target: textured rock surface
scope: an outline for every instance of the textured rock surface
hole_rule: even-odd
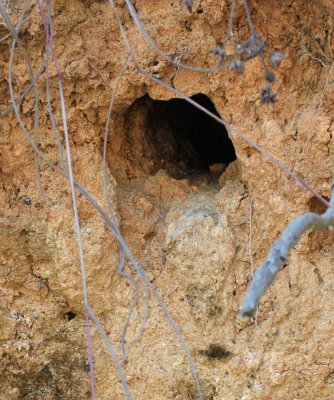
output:
[[[130,61],[116,97],[108,154],[111,200],[127,242],[167,305],[186,338],[199,373],[205,399],[333,399],[334,367],[333,233],[309,232],[295,248],[287,265],[260,304],[256,323],[238,318],[238,309],[251,277],[251,257],[255,266],[263,260],[272,242],[291,218],[311,209],[322,211],[316,201],[274,166],[238,138],[232,137],[238,160],[229,166],[218,180],[215,174],[187,175],[180,164],[168,166],[161,158],[161,149],[147,132],[166,129],[159,119],[148,121],[151,101],[135,101],[145,94],[156,100],[166,100],[175,96],[139,75]],[[82,288],[68,183],[43,164],[40,169],[45,202],[38,191],[33,154],[13,113],[0,120],[0,370],[1,399],[90,399]],[[329,75],[333,56],[333,5],[331,1],[291,1],[271,2],[259,0],[251,2],[253,21],[272,49],[284,52],[286,58],[278,72],[275,87],[279,100],[274,106],[262,107],[259,96],[263,83],[260,61],[249,61],[244,75],[236,77],[232,71],[206,74],[177,70],[158,57],[140,35],[122,2],[117,2],[118,10],[141,65],[190,96],[201,92],[211,99],[222,118],[233,124],[299,174],[322,195],[328,196],[334,173],[333,150],[333,74]],[[102,153],[104,127],[111,93],[126,53],[108,1],[55,1],[53,14],[55,46],[63,74],[75,176],[103,206]],[[194,387],[186,360],[157,303],[150,297],[150,318],[140,340],[132,344],[124,370],[134,399],[195,399]],[[208,0],[194,3],[194,15],[189,15],[179,2],[136,0],[136,8],[148,30],[166,53],[194,65],[203,66],[216,61],[210,49],[223,38],[227,23],[227,6],[224,1]],[[82,197],[78,201],[86,261],[91,305],[120,353],[119,339],[134,295],[131,285],[117,276],[118,246],[96,212]],[[115,368],[97,331],[92,327],[97,399],[123,399]],[[36,11],[20,32],[36,71],[43,60],[44,33]],[[60,162],[48,115],[44,74],[40,79],[40,148],[53,160]],[[9,104],[8,73],[9,41],[0,42],[0,111],[4,112]],[[17,50],[13,70],[14,91],[19,94],[29,82],[29,74],[22,54]],[[56,120],[61,130],[61,115],[55,70],[50,67],[51,92]],[[20,107],[25,123],[32,130],[34,100],[31,91]],[[143,307],[141,302],[128,331],[130,344],[141,322]],[[238,35],[248,34],[244,15],[240,6],[235,17]],[[171,141],[163,139],[164,153],[172,163]],[[21,1],[9,8],[10,15],[16,22]],[[0,20],[0,36],[6,34],[4,23]],[[183,173],[176,180],[173,168]]]

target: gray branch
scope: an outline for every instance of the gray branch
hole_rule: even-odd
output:
[[[242,304],[240,310],[241,316],[250,317],[254,315],[258,304],[261,298],[274,280],[278,272],[287,260],[290,251],[298,242],[303,233],[310,229],[325,230],[334,230],[334,187],[332,186],[330,203],[330,207],[321,215],[311,212],[303,214],[292,221],[285,230],[279,239],[275,241],[270,251],[266,260],[258,269]]]

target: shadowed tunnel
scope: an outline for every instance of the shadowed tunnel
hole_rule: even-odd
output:
[[[210,172],[216,171],[216,173],[207,175],[213,178],[218,177],[219,172],[223,172],[227,165],[236,159],[235,149],[225,127],[183,99],[172,99],[167,101],[151,99],[147,94],[137,99],[130,107],[125,116],[125,143],[129,147],[122,149],[138,167],[149,174],[155,174],[159,169],[163,169],[176,179],[191,178],[199,177]],[[219,117],[218,113],[209,97],[202,94],[195,94],[192,99],[211,112]]]
[[[197,171],[202,172],[209,171],[209,166],[217,163],[227,165],[236,159],[235,149],[231,140],[229,139],[227,131],[223,126],[184,100],[180,99],[174,99],[167,101],[154,101],[150,99],[152,103],[149,108],[148,117],[148,124],[153,132],[151,137],[159,157],[167,162],[179,164],[191,174]],[[206,96],[202,94],[196,94],[192,99],[219,117],[212,101]]]

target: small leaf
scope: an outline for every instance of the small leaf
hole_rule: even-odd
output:
[[[277,68],[284,59],[284,55],[280,52],[275,52],[270,55],[270,62],[273,68]]]
[[[276,95],[274,94],[269,86],[268,86],[264,88],[261,93],[261,101],[263,104],[267,104],[274,103],[277,101]]]
[[[190,13],[192,13],[193,0],[184,0],[184,3]]]
[[[265,70],[265,78],[269,83],[273,83],[275,81],[276,77],[274,73],[268,70]]]

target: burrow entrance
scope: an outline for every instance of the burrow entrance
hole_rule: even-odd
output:
[[[184,100],[180,99],[174,99],[167,101],[153,100],[146,94],[134,102],[130,109],[126,119],[127,120],[128,140],[130,151],[139,164],[150,174],[154,173],[163,168],[172,176],[177,179],[188,178],[209,173],[220,168],[219,163],[223,171],[227,165],[236,159],[235,149],[228,135],[226,128]],[[214,114],[219,115],[212,102],[206,95],[196,94],[191,98]],[[143,130],[140,141],[138,135],[138,130]]]

